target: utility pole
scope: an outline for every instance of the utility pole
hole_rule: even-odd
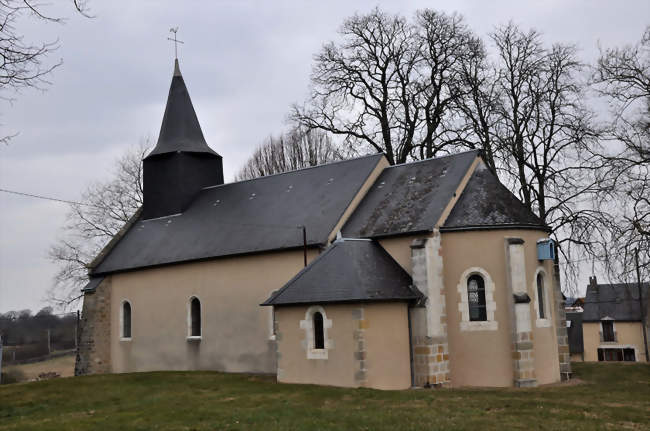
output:
[[[2,360],[3,346],[2,335],[0,335],[0,385],[2,382],[2,377],[1,379],[2,373]]]
[[[644,348],[645,352],[646,362],[650,362],[650,358],[648,356],[648,346],[646,324],[645,308],[643,302],[641,282],[640,276],[639,257],[639,252],[638,248],[635,248],[635,263],[636,267],[637,283],[641,316],[642,329],[644,341]]]
[[[80,316],[80,312],[78,309],[76,312],[76,322],[74,334],[75,340],[75,349],[78,349],[78,338],[79,328]]]
[[[51,353],[50,333],[50,330],[48,327],[47,332],[47,339],[48,351],[48,355],[52,354]]]
[[[303,240],[303,247],[304,263],[305,268],[307,265],[307,242],[306,227],[307,226],[303,225],[301,226],[302,230]]]

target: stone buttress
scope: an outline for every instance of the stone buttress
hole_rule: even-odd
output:
[[[449,355],[445,293],[443,281],[443,262],[440,231],[435,230],[432,237],[413,240],[411,247],[412,273],[413,283],[425,297],[422,304],[410,309],[414,385],[421,387],[436,385],[450,385]]]

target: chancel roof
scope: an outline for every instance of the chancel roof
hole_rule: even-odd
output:
[[[203,188],[182,214],[146,220],[136,220],[124,235],[93,270],[93,275],[146,267],[232,255],[301,247],[303,243],[301,225],[305,224],[308,245],[325,245],[330,234],[355,196],[382,158],[381,154],[373,155],[255,179]]]
[[[501,183],[497,177],[485,164],[481,163],[477,166],[441,230],[450,230],[483,227],[527,227],[547,230],[544,223]]]
[[[420,298],[421,294],[412,287],[412,278],[379,244],[372,240],[356,239],[340,239],[313,261],[266,301],[261,305],[284,305],[318,303],[383,301],[408,301]]]

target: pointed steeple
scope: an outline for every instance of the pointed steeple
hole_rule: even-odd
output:
[[[178,59],[175,59],[173,75],[163,119],[157,144],[145,159],[161,154],[178,152],[203,153],[218,155],[215,151],[210,148],[206,142],[179,67]]]
[[[208,146],[204,137],[176,59],[166,107],[157,144],[143,161],[143,176],[144,190],[143,219],[148,219],[166,216],[183,212],[203,187],[223,184],[223,172],[222,157]]]

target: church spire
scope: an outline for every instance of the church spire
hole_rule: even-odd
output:
[[[143,219],[148,219],[166,216],[183,212],[203,187],[223,184],[223,168],[221,156],[211,149],[206,142],[179,67],[178,59],[175,59],[173,76],[158,140],[155,147],[143,161],[143,178],[144,188]]]
[[[179,67],[178,59],[174,60],[174,71],[158,140],[156,146],[146,158],[162,154],[176,152],[205,153],[219,156],[215,151],[210,148],[205,140],[195,111]]]

